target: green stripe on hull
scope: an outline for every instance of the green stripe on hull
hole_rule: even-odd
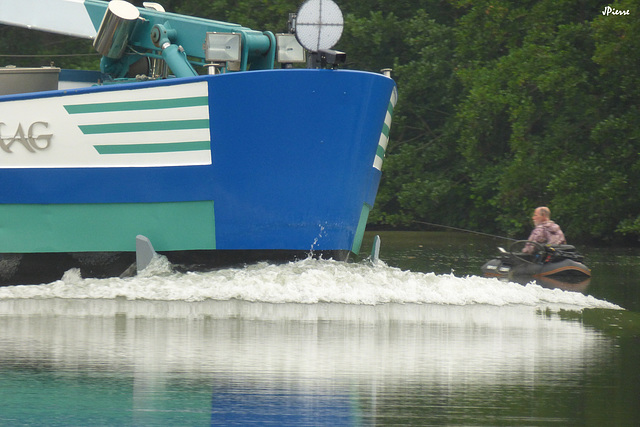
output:
[[[205,129],[209,127],[209,119],[194,119],[192,120],[162,121],[147,122],[127,123],[97,124],[89,125],[78,125],[83,134],[103,134],[112,133],[135,132],[161,131],[176,130]]]
[[[150,153],[180,152],[189,151],[210,150],[210,141],[190,141],[192,142],[170,143],[153,143],[137,144],[115,145],[98,145],[94,146],[100,154],[127,154]]]
[[[388,139],[390,131],[390,130],[389,126],[385,123],[383,123],[382,134],[384,134]]]
[[[125,111],[150,110],[172,108],[178,108],[200,106],[204,106],[208,104],[208,96],[202,96],[200,97],[195,97],[171,99],[148,100],[119,102],[67,105],[63,106],[69,114],[102,113],[104,112]]]
[[[157,251],[200,249],[216,249],[214,209],[214,201],[196,201],[194,202],[99,204],[0,205],[0,217],[4,218],[0,225],[0,252],[11,253],[68,252],[113,251],[135,251],[135,235],[142,234],[149,238]]]

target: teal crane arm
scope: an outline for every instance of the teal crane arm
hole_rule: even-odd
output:
[[[276,48],[276,40],[274,34],[268,31],[263,32],[254,30],[235,24],[143,8],[138,8],[140,15],[129,38],[127,55],[116,59],[103,57],[101,64],[103,71],[116,75],[125,73],[129,66],[138,59],[140,55],[155,58],[161,58],[165,60],[175,75],[179,77],[197,75],[193,67],[206,65],[203,45],[204,45],[207,32],[236,33],[241,35],[241,52],[240,71],[263,69],[270,69],[274,67]],[[108,2],[97,0],[85,0],[85,6],[94,26],[98,30],[108,8]]]

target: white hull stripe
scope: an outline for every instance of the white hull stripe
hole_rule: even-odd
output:
[[[77,125],[83,135],[89,137],[94,148],[100,155],[170,153],[210,150],[208,107],[208,96],[192,96],[176,98],[77,104],[63,106],[68,114],[78,118]]]
[[[89,91],[58,96],[18,100],[0,103],[0,168],[155,167],[205,165],[212,164],[211,138],[208,87],[206,80],[179,84],[143,87],[133,86],[111,91]]]
[[[78,126],[84,135],[107,135],[121,133],[127,134],[139,132],[156,132],[180,130],[194,130],[199,129],[208,131],[209,127],[209,119],[198,119],[194,120],[161,121],[149,122],[119,123],[84,125]],[[210,150],[210,144],[209,140],[199,141],[170,142],[165,140],[160,142],[104,144],[94,144],[94,148],[101,154],[152,153],[203,150]],[[163,135],[159,135],[157,139],[163,139],[162,137],[170,134],[164,133]]]

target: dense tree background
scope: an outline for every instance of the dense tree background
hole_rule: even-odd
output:
[[[388,227],[417,227],[417,220],[526,238],[533,207],[547,204],[570,240],[638,241],[640,230],[640,7],[635,1],[557,0],[449,0],[362,0],[351,2],[337,0],[345,16],[345,32],[337,47],[348,53],[348,68],[376,71],[391,66],[401,96],[394,115],[390,146],[384,166],[383,182],[369,225]],[[97,67],[98,61],[89,41],[0,26],[0,65],[46,65],[52,62],[61,67]],[[286,32],[288,13],[297,10],[300,0],[169,0],[162,2],[168,11],[239,23],[250,28]],[[629,11],[629,15],[603,15],[606,5],[620,11]],[[55,56],[72,52],[81,56]],[[19,57],[15,54],[42,55]]]

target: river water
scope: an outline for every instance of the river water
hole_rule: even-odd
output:
[[[279,266],[262,264],[203,273],[174,273],[161,257],[138,277],[122,279],[84,279],[70,270],[62,280],[49,284],[0,288],[0,425],[98,426],[313,425],[594,425],[633,426],[640,420],[640,251],[633,249],[580,248],[593,272],[591,282],[572,290],[546,288],[537,284],[518,284],[480,277],[480,266],[495,253],[499,240],[461,233],[384,232],[382,236],[381,262],[373,264],[366,260],[349,263],[310,259]],[[372,233],[367,233],[364,247],[371,244]]]

